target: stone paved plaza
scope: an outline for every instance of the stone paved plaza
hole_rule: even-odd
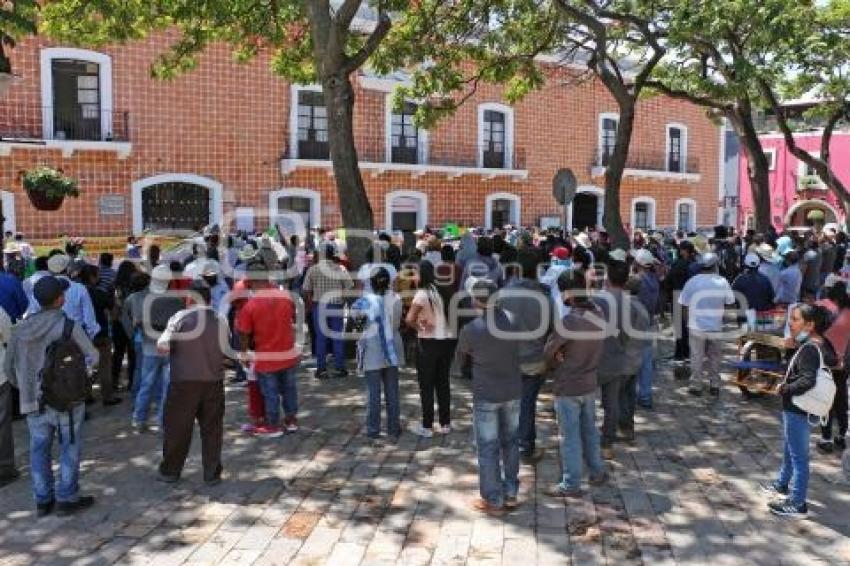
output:
[[[365,395],[360,378],[318,383],[305,370],[300,379],[302,431],[279,439],[258,439],[241,436],[238,425],[244,420],[245,391],[228,386],[224,464],[227,481],[209,489],[201,483],[197,442],[181,482],[174,486],[153,481],[159,457],[159,438],[129,434],[128,404],[106,410],[96,407],[86,425],[81,487],[98,498],[95,507],[73,518],[35,519],[26,464],[26,431],[22,421],[15,424],[23,479],[0,491],[0,563],[157,564],[550,564],[850,564],[850,489],[831,484],[826,479],[838,470],[839,458],[813,452],[809,519],[802,521],[776,519],[768,513],[757,483],[771,477],[781,457],[778,400],[743,401],[736,387],[725,386],[720,402],[691,398],[663,363],[658,373],[655,411],[639,413],[636,446],[618,446],[610,484],[588,490],[582,499],[553,499],[544,493],[559,477],[557,440],[549,393],[541,397],[539,427],[546,456],[536,468],[522,466],[521,508],[502,519],[487,518],[469,509],[478,490],[470,419],[471,399],[467,381],[453,382],[455,433],[428,440],[405,433],[398,445],[370,446],[362,432]],[[402,389],[405,426],[420,415],[414,372],[404,372]]]

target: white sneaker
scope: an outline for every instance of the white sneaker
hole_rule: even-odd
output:
[[[451,425],[446,425],[437,428],[437,432],[441,434],[447,435],[451,433],[452,429]]]
[[[432,429],[423,427],[420,422],[416,424],[411,426],[409,431],[418,436],[425,438],[430,438],[434,435]]]

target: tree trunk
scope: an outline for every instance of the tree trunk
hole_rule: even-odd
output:
[[[750,181],[755,219],[755,232],[765,233],[771,224],[771,206],[769,176],[769,165],[761,145],[753,120],[752,112],[748,105],[739,103],[730,111],[726,113],[740,141],[742,147],[747,156],[748,166],[747,174]]]
[[[620,104],[620,114],[614,153],[610,156],[605,175],[605,196],[603,220],[603,225],[608,233],[614,248],[628,249],[630,244],[630,238],[623,225],[620,209],[620,187],[627,161],[634,124],[635,105],[633,99],[630,104]]]
[[[353,116],[355,96],[350,77],[336,74],[328,77],[323,84],[324,97],[328,113],[328,131],[330,151],[337,188],[340,211],[345,229],[348,254],[355,266],[361,265],[365,260],[365,254],[373,238],[374,225],[372,209],[368,198],[359,167],[354,135]]]

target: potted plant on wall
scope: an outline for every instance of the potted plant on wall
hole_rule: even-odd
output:
[[[76,180],[66,176],[59,170],[44,166],[36,168],[23,172],[22,177],[23,186],[31,202],[36,209],[46,211],[54,211],[59,209],[66,196],[79,197],[79,190]]]

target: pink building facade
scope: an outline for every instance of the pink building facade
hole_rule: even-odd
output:
[[[811,228],[831,222],[844,224],[846,215],[838,200],[811,170],[790,153],[781,134],[766,134],[761,137],[762,146],[770,163],[771,219],[777,230]],[[754,208],[750,182],[747,175],[748,159],[742,151],[740,162],[739,206],[738,215],[739,230],[754,227]],[[831,144],[831,161],[840,179],[846,183],[850,183],[850,132],[835,132]],[[821,132],[802,132],[796,135],[800,147],[815,154],[819,153],[821,142]]]

